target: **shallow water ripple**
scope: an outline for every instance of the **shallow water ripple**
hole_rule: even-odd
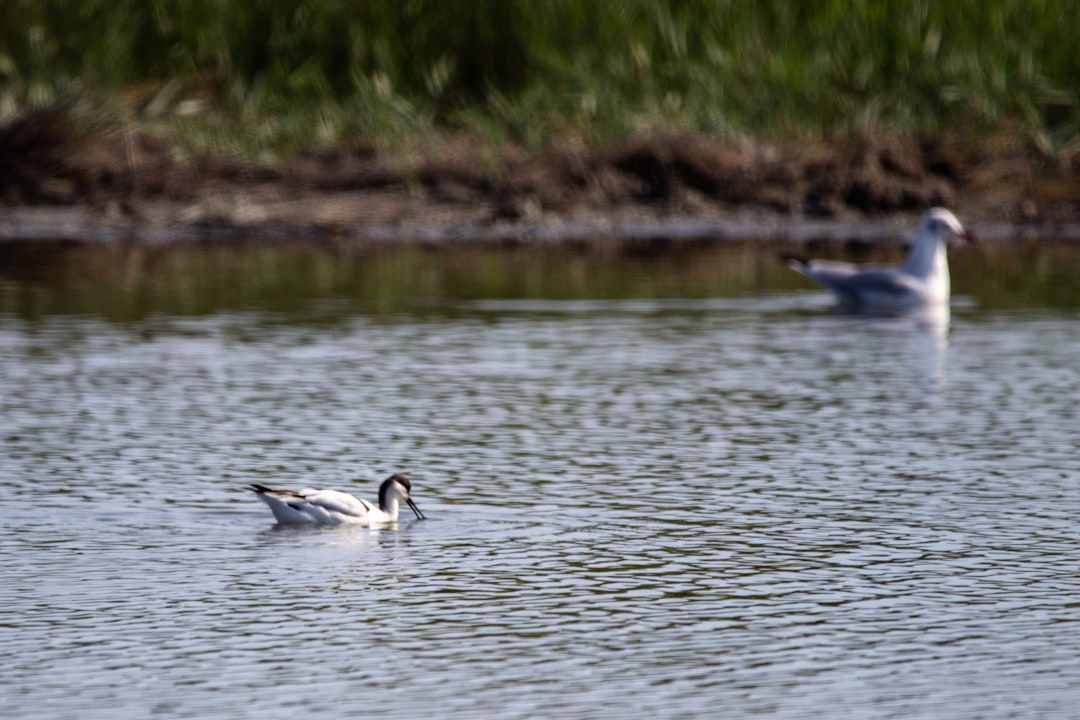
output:
[[[5,446],[0,637],[10,657],[0,678],[0,701],[9,717],[338,717],[348,715],[526,718],[567,714],[576,717],[1061,717],[1080,702],[1077,458],[1080,334],[1069,316],[960,316],[948,337],[901,321],[857,321],[809,313],[793,300],[462,303],[444,317],[351,320],[330,327],[293,326],[270,314],[242,313],[183,320],[161,317],[123,328],[89,320],[0,321],[0,435]],[[407,472],[428,520],[383,530],[278,528],[244,483],[348,486],[371,498],[382,475]]]

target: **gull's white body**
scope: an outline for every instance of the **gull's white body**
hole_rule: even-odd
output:
[[[306,488],[299,491],[269,488],[256,484],[250,487],[269,507],[278,523],[329,525],[352,524],[364,526],[373,526],[394,523],[398,519],[400,503],[404,500],[420,519],[424,519],[410,496],[411,485],[403,475],[395,474],[385,480],[380,487],[378,505],[342,491]]]
[[[900,313],[935,305],[947,305],[951,292],[947,253],[947,244],[956,239],[973,240],[972,236],[948,210],[936,207],[925,214],[907,260],[902,267],[860,266],[837,261],[788,259],[788,266],[816,281],[833,292],[842,308],[869,313]]]

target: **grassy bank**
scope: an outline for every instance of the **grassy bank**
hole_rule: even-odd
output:
[[[566,134],[605,144],[641,131],[675,127],[720,136],[817,136],[875,126],[908,133],[963,126],[975,132],[1014,127],[1051,151],[1080,135],[1080,56],[1075,46],[1080,4],[1042,0],[956,0],[950,3],[853,0],[734,2],[627,0],[617,3],[565,0],[516,3],[491,0],[370,0],[360,3],[325,0],[270,0],[260,3],[196,0],[178,3],[140,0],[9,0],[0,7],[0,119],[28,106],[72,102],[165,132],[178,149],[270,158],[313,146],[401,147],[462,131],[494,144],[509,141],[536,148]]]

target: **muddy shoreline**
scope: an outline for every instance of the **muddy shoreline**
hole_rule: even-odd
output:
[[[842,238],[895,227],[900,235],[910,232],[910,218],[933,205],[946,205],[988,237],[1050,235],[1070,238],[1080,225],[1080,151],[1048,158],[1018,136],[1004,134],[973,142],[958,134],[928,139],[871,133],[808,145],[752,142],[728,143],[685,133],[650,134],[609,148],[593,148],[570,139],[533,154],[513,147],[496,152],[468,139],[452,139],[411,157],[383,157],[363,147],[303,154],[277,168],[212,158],[176,161],[164,142],[148,134],[118,127],[79,137],[66,115],[47,111],[17,119],[0,129],[0,239],[57,238],[161,242],[195,239],[327,237],[382,241],[546,241],[600,237],[728,237],[797,240],[825,236]]]

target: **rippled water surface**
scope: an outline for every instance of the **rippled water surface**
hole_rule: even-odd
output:
[[[0,701],[4,717],[102,718],[187,717],[693,718],[706,717],[955,718],[1068,717],[1080,703],[1080,294],[1077,250],[1050,260],[1037,251],[995,266],[970,258],[955,265],[952,322],[831,317],[824,295],[763,261],[720,252],[674,262],[666,257],[538,258],[487,254],[466,262],[430,254],[362,258],[255,248],[208,260],[200,249],[119,264],[109,255],[105,281],[93,262],[20,257],[0,278],[1,640]],[[382,476],[405,472],[428,519],[382,528],[279,528],[244,484],[345,487],[371,499]],[[397,268],[399,285],[368,292]],[[264,270],[267,265],[296,267],[297,276]]]

